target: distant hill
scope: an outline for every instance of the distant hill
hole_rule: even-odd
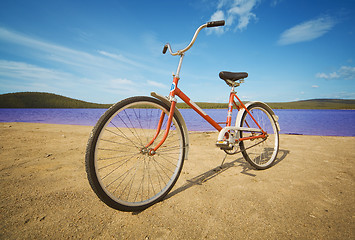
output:
[[[355,109],[355,100],[353,99],[349,100],[339,99],[312,99],[310,100],[306,100],[291,102],[271,103],[267,103],[269,104],[271,108],[278,109]]]
[[[66,97],[50,93],[36,92],[20,92],[14,93],[4,94],[0,95],[0,108],[108,108],[111,104],[99,104],[87,102]]]
[[[66,97],[50,93],[34,92],[19,92],[0,95],[0,108],[109,108],[112,104],[100,104],[87,102]],[[355,100],[329,99],[314,99],[310,100],[305,100],[292,102],[268,103],[273,109],[355,109]],[[197,105],[204,109],[209,108],[228,108],[228,103],[215,103],[197,102]],[[178,103],[178,108],[190,108],[184,103]]]

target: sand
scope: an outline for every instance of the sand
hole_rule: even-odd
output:
[[[84,165],[85,150],[91,127],[83,126],[22,123],[0,123],[0,191],[1,195],[0,208],[0,239],[66,239],[70,238],[91,239],[355,239],[355,165],[355,137],[333,137],[280,135],[280,150],[276,165],[269,169],[261,171],[254,170],[243,158],[241,154],[227,157],[224,164],[220,166],[226,154],[215,147],[216,133],[190,133],[191,144],[189,158],[184,165],[183,171],[176,185],[164,200],[141,212],[133,213],[121,212],[108,207],[98,199],[91,189],[87,180]]]

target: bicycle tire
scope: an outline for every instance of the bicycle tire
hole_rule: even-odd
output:
[[[255,103],[248,106],[248,109],[264,131],[267,131],[267,139],[259,138],[252,140],[244,140],[239,143],[240,149],[245,160],[251,164],[255,168],[259,170],[267,169],[273,165],[276,159],[278,153],[279,147],[279,134],[277,126],[275,121],[273,117],[273,113],[261,103]],[[245,111],[240,122],[240,126],[243,127],[258,128],[258,127],[247,112]],[[256,134],[254,133],[241,131],[239,136],[242,138],[251,136]]]
[[[160,132],[151,147],[159,143],[166,130],[166,125],[170,107],[155,98],[140,96],[125,99],[115,104],[103,114],[93,129],[87,145],[85,165],[88,179],[93,190],[100,199],[107,205],[117,210],[134,212],[143,210],[162,200],[174,186],[180,174],[185,157],[185,144],[184,131],[178,118],[174,115],[168,136],[163,145],[156,151],[155,155],[149,155],[147,145],[156,133],[157,124],[163,111],[165,117]]]

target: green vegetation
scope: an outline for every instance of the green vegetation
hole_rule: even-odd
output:
[[[353,99],[349,100],[337,99],[314,99],[310,100],[305,100],[292,102],[274,103],[268,103],[271,108],[276,109],[355,109],[355,100]]]
[[[99,104],[87,102],[49,93],[31,92],[20,92],[18,93],[0,94],[0,108],[109,108],[112,104]],[[329,99],[314,99],[312,100],[307,100],[291,102],[272,103],[268,103],[272,109],[355,109],[355,100]],[[197,102],[196,104],[203,109],[229,108],[227,103],[215,103]],[[182,103],[178,103],[177,108],[189,108],[188,104]]]
[[[17,93],[12,93],[0,95],[0,108],[108,108],[111,104],[101,104],[91,103],[62,96],[54,94],[49,93],[33,92],[21,92]]]

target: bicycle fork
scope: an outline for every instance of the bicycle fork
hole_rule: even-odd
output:
[[[168,119],[167,121],[166,130],[161,141],[153,148],[150,148],[148,152],[149,155],[153,155],[155,154],[157,149],[163,144],[167,137],[168,136],[174,113],[176,102],[171,102],[171,105]],[[158,125],[156,132],[153,138],[152,139],[145,147],[147,149],[153,144],[159,135],[165,118],[165,113],[162,109],[162,111]]]
[[[155,154],[157,149],[163,144],[167,137],[169,133],[172,121],[177,100],[175,98],[177,86],[179,80],[179,76],[174,76],[172,86],[169,95],[169,101],[171,102],[170,109],[165,132],[162,139],[155,147],[150,149],[149,151],[149,155],[153,155]],[[162,109],[162,111],[158,125],[156,132],[154,136],[150,142],[144,147],[148,149],[151,145],[152,145],[159,135],[165,118],[165,113]],[[180,70],[183,57],[183,54],[180,59],[180,60],[177,72],[181,71]]]

